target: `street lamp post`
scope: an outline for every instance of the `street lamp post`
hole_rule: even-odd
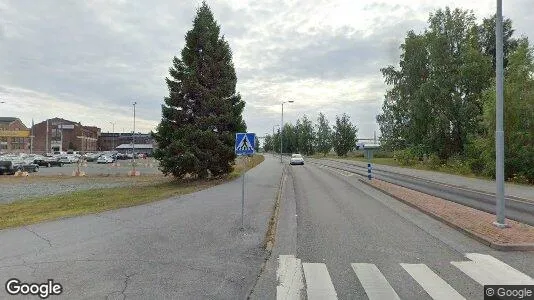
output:
[[[283,129],[284,125],[283,118],[283,113],[284,103],[292,103],[295,101],[291,100],[287,100],[289,101],[282,101],[281,105],[282,105],[281,121],[280,130],[280,163],[283,163],[283,157],[282,159],[283,149]]]
[[[504,140],[503,117],[504,95],[503,91],[504,87],[503,54],[503,38],[502,5],[502,0],[497,0],[496,25],[496,98],[496,129],[495,133],[496,155],[496,220],[494,223],[497,227],[502,228],[508,227],[505,222],[504,171]]]
[[[116,122],[111,122],[111,121],[108,123],[112,124],[112,150],[115,150],[115,137],[114,126]]]
[[[135,176],[135,115],[136,117],[135,108],[137,102],[133,102],[133,125],[132,144],[132,165],[133,169],[132,172],[132,176]]]

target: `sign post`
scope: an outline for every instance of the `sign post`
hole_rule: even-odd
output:
[[[255,154],[255,133],[236,133],[235,150],[235,154],[238,156],[246,156]],[[245,176],[246,170],[244,170],[242,176],[242,184],[241,219],[241,230],[245,229],[244,228],[244,209],[245,187]]]

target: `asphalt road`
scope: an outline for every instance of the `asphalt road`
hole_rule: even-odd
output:
[[[0,231],[0,299],[9,299],[3,284],[10,278],[17,278],[26,283],[42,283],[52,279],[63,286],[64,292],[59,296],[50,299],[244,299],[255,284],[266,254],[262,246],[280,181],[281,164],[269,155],[265,161],[247,173],[246,179],[244,232],[240,230],[241,220],[241,189],[242,183],[240,179],[195,193],[149,204],[91,215],[66,219]]]
[[[401,299],[432,299],[427,291],[445,293],[444,299],[450,299],[454,296],[470,299],[483,299],[482,281],[502,283],[515,282],[522,278],[531,284],[534,276],[534,252],[499,252],[468,238],[460,233],[414,209],[359,182],[359,176],[307,164],[303,166],[289,166],[282,199],[279,225],[276,245],[253,295],[254,299],[276,299],[278,289],[279,300],[282,291],[290,286],[298,287],[298,271],[288,271],[292,264],[284,263],[284,255],[294,256],[301,265],[300,274],[304,282],[302,294],[307,294],[310,300],[314,296],[325,299],[333,295],[340,299],[372,299],[373,292],[394,293]],[[382,294],[377,299],[393,299],[391,294]],[[292,273],[291,280],[284,280],[284,274]],[[504,268],[498,260],[515,269]],[[408,269],[415,273],[411,276]]]
[[[456,182],[456,176],[452,176],[444,174],[440,174],[440,178],[433,178],[433,176],[427,176],[428,172],[423,173],[412,170],[412,174],[407,174],[406,169],[398,168],[389,168],[380,165],[373,167],[373,177],[379,179],[428,194],[452,201],[494,214],[495,212],[495,195],[490,191],[495,187],[495,183],[474,179],[464,177],[461,183]],[[515,185],[513,186],[508,185],[506,200],[506,214],[508,218],[532,225],[534,225],[534,187],[522,186]],[[313,163],[332,167],[366,176],[367,174],[367,167],[363,168],[362,163],[338,160],[324,160],[310,159],[308,161]]]

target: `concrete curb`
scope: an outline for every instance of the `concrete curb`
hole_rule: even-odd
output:
[[[399,201],[424,213],[429,216],[434,218],[459,231],[465,235],[476,240],[481,243],[487,246],[496,250],[503,251],[534,251],[534,244],[527,243],[523,244],[508,244],[496,243],[490,240],[485,236],[478,234],[461,227],[438,215],[425,210],[422,208],[390,193],[374,186],[369,183],[363,179],[359,179],[359,181]]]
[[[286,166],[283,166],[282,173],[279,186],[275,197],[275,201],[273,207],[273,211],[269,220],[267,231],[266,231],[263,243],[266,254],[265,258],[260,267],[260,270],[255,282],[249,292],[246,299],[251,299],[252,295],[253,295],[261,276],[264,272],[268,261],[270,260],[272,252],[275,242],[276,232],[279,219],[280,201],[282,195],[283,189],[283,184],[285,180],[286,174]],[[274,237],[271,239],[270,237]]]

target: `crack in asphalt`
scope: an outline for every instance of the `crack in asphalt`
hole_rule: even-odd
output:
[[[112,221],[112,222],[125,228],[136,229],[147,229],[145,230],[155,229],[154,227],[150,227],[140,226],[136,223],[130,220],[124,220],[117,218],[110,217],[102,215],[96,215],[96,217],[101,218]],[[128,224],[134,224],[134,226],[126,225]]]
[[[45,241],[49,244],[50,247],[53,247],[51,241],[43,236],[32,230],[28,227],[24,227],[26,230],[32,233],[39,238]]]

